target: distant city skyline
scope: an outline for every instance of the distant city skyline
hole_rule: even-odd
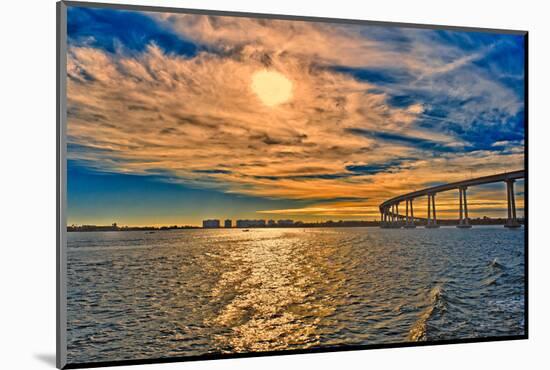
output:
[[[67,96],[68,112],[67,150],[68,224],[148,226],[184,225],[201,226],[204,219],[219,219],[223,227],[225,219],[298,219],[308,223],[331,220],[378,220],[378,204],[392,196],[439,184],[524,168],[524,37],[504,34],[418,29],[178,14],[72,7],[68,11]],[[506,192],[503,183],[469,188],[468,197],[470,217],[506,217]],[[437,194],[438,218],[457,218],[457,192]],[[516,182],[517,214],[523,218],[524,182]],[[415,201],[415,216],[426,217],[426,199]]]
[[[329,220],[325,221],[309,222],[301,220],[267,220],[263,219],[255,220],[235,220],[235,223],[228,224],[227,222],[232,220],[224,220],[224,223],[216,219],[203,220],[202,226],[192,225],[142,225],[138,226],[126,225],[120,225],[115,222],[110,225],[75,224],[67,225],[67,231],[131,231],[164,230],[199,229],[236,229],[259,228],[281,228],[294,227],[298,228],[302,227],[306,228],[311,227],[361,227],[365,226],[374,227],[382,227],[384,223],[379,220]],[[473,225],[505,225],[507,221],[507,217],[501,217],[493,218],[486,216],[467,219]],[[455,226],[459,224],[459,220],[455,218],[449,219],[439,219],[437,223],[441,226]],[[420,226],[425,226],[428,220],[424,219],[416,219],[414,223]],[[523,224],[524,218],[518,217],[519,224]],[[211,222],[219,221],[219,223],[211,223]]]

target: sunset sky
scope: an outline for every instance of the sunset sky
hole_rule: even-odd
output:
[[[199,225],[204,218],[245,218],[313,220],[378,220],[378,204],[393,196],[439,184],[524,168],[524,38],[514,35],[307,22],[68,7],[68,224],[171,225]],[[470,216],[505,216],[506,205],[504,184],[468,188]],[[457,218],[458,191],[437,195],[438,217]],[[523,215],[523,181],[515,183],[519,217]],[[415,216],[426,214],[426,198],[415,201]]]

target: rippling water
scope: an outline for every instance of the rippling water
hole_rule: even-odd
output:
[[[227,353],[450,339],[524,334],[524,230],[506,230],[501,227],[475,227],[466,231],[454,228],[402,230],[367,228],[279,229],[186,230],[155,232],[105,232],[69,233],[68,260],[68,357],[70,363],[199,355],[209,353]]]

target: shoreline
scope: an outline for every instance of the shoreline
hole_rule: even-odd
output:
[[[380,221],[358,221],[356,222],[340,222],[312,224],[299,224],[284,226],[247,227],[236,227],[226,228],[222,227],[212,228],[206,228],[198,226],[166,227],[167,226],[159,227],[148,226],[142,227],[118,227],[114,228],[110,226],[67,226],[67,232],[119,232],[136,231],[155,232],[179,230],[213,230],[238,229],[242,230],[259,229],[293,229],[336,228],[382,227]],[[504,226],[506,223],[506,219],[493,219],[489,220],[470,220],[470,226]],[[438,225],[442,227],[455,227],[459,225],[458,220],[439,220]],[[420,228],[426,227],[426,222],[419,222],[414,225]],[[518,224],[525,225],[522,219]]]

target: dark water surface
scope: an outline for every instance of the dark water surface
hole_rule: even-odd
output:
[[[430,340],[484,337],[524,334],[524,231],[496,227],[453,228],[401,230],[369,228],[269,229],[252,229],[248,232],[237,229],[163,231],[150,234],[143,232],[104,232],[68,233],[68,355],[69,363],[198,355],[208,353],[226,353]]]

